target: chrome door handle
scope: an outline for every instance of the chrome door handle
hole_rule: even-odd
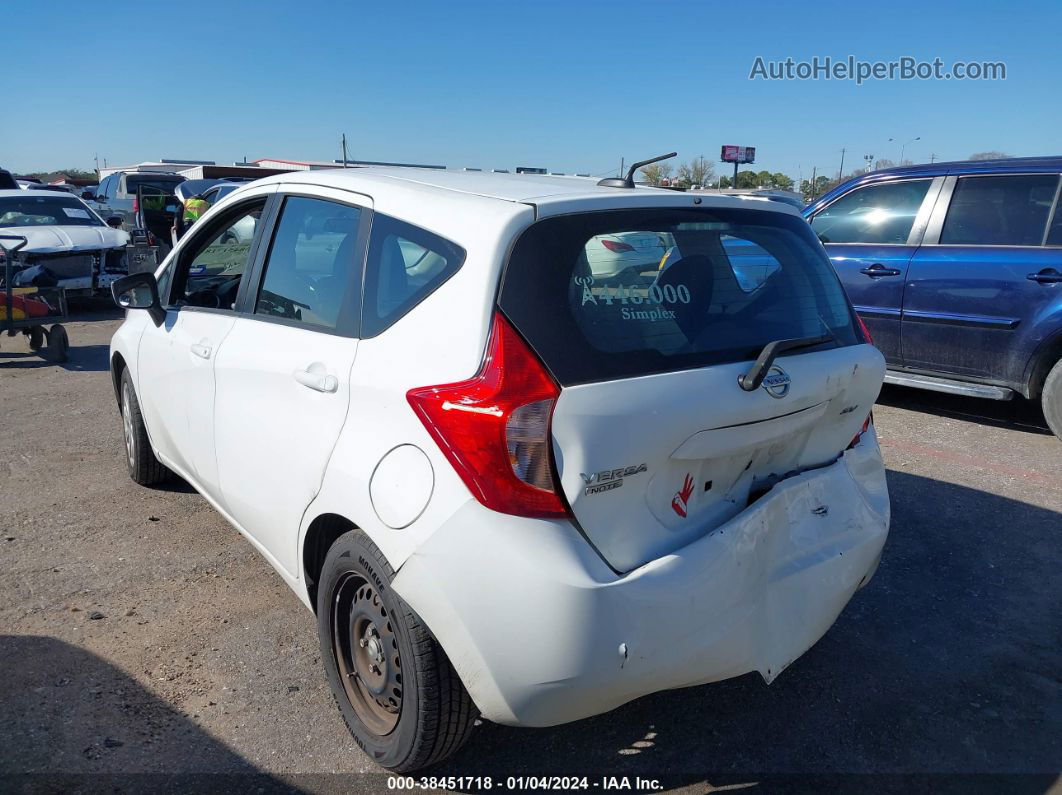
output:
[[[195,355],[206,360],[210,359],[212,349],[210,345],[203,343],[195,343],[190,346],[191,352]]]
[[[878,262],[867,267],[860,269],[860,273],[874,278],[884,276],[896,276],[902,274],[899,269],[885,267]]]
[[[313,390],[324,393],[335,393],[338,388],[338,380],[336,376],[318,373],[307,370],[296,370],[293,375],[296,381],[302,385]]]
[[[1026,279],[1043,284],[1056,283],[1062,283],[1062,273],[1053,268],[1046,268],[1037,273],[1028,274]]]

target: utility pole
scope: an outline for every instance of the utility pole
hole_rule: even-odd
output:
[[[346,138],[345,133],[342,133],[341,140],[343,167],[343,168],[347,168],[347,151]]]
[[[863,158],[865,162],[865,169],[868,173],[872,170],[874,158],[874,154],[864,154]]]
[[[98,175],[99,169],[99,162],[98,153],[94,153],[94,158],[95,168]]]
[[[935,157],[936,157],[935,153],[931,153],[930,165],[931,163],[932,165],[935,161]]]
[[[625,159],[621,155],[621,164],[618,176],[622,178],[625,174],[624,168],[625,166]]]
[[[811,185],[812,201],[816,198],[817,193],[816,178],[817,170],[817,166],[813,166],[812,176],[811,181]]]
[[[838,174],[838,182],[840,182],[843,176],[843,170],[846,148],[842,148],[841,153],[841,157],[840,166]]]

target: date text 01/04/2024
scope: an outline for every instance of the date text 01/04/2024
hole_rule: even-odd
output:
[[[650,792],[662,790],[663,786],[658,779],[623,776],[604,776],[597,778],[582,776],[510,776],[503,780],[487,776],[427,776],[423,777],[401,776],[388,776],[388,790],[462,790],[485,791],[496,789],[514,791],[534,790],[549,791],[577,790],[630,791]]]

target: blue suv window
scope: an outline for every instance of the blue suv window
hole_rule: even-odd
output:
[[[820,212],[811,221],[811,226],[823,243],[906,244],[916,217],[931,184],[931,178],[893,182],[862,187],[843,195]]]
[[[940,237],[940,244],[963,245],[990,245],[1035,246],[1041,245],[1059,179],[1057,175],[1038,174],[964,177],[958,179]]]

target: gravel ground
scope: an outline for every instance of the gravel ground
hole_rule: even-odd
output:
[[[0,791],[243,789],[253,781],[260,791],[289,788],[307,791],[387,790],[387,780],[352,742],[334,707],[321,667],[313,619],[270,568],[196,493],[181,485],[155,490],[136,487],[126,476],[118,415],[107,371],[107,344],[120,319],[105,310],[69,324],[71,362],[57,366],[30,355],[24,338],[0,338],[0,736]],[[760,790],[819,788],[975,789],[1038,792],[1057,788],[1062,761],[1062,444],[1048,434],[1036,409],[1020,401],[998,404],[890,388],[876,409],[894,507],[892,531],[879,572],[820,643],[768,688],[757,676],[647,697],[607,715],[552,730],[526,730],[482,724],[461,754],[430,773],[456,776],[545,774],[640,777],[671,785],[760,783]]]

